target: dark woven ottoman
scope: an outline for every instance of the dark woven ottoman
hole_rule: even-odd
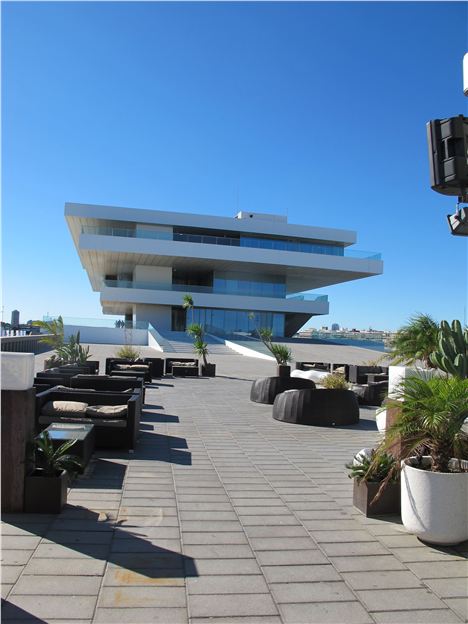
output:
[[[298,389],[307,389],[312,390],[316,387],[313,381],[297,377],[281,377],[277,376],[257,379],[251,386],[250,400],[254,402],[266,404],[273,404],[277,395],[287,390]]]
[[[350,390],[318,389],[314,390],[292,390],[278,395],[275,400],[273,410],[273,418],[285,422],[316,426],[334,426],[353,425],[359,423],[359,407],[356,395]]]

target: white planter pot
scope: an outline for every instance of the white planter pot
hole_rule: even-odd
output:
[[[385,433],[386,427],[387,410],[382,410],[382,411],[376,414],[376,422],[377,428],[380,433]]]
[[[27,390],[33,386],[34,379],[35,357],[33,353],[1,352],[1,382],[3,390]]]
[[[443,545],[451,545],[460,543],[468,539],[468,473],[437,473],[416,468],[411,466],[412,458],[402,461],[401,486],[401,515],[403,524],[407,531],[414,534],[425,542]],[[430,465],[430,458],[425,456],[424,461],[426,465]],[[464,466],[468,468],[468,461],[463,461]]]

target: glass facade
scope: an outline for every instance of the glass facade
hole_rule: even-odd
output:
[[[290,240],[270,239],[263,237],[240,236],[240,246],[244,247],[290,251],[343,256],[344,254],[344,249],[342,246],[304,241],[296,240]]]
[[[253,280],[249,274],[232,272],[215,272],[213,283],[213,292],[223,294],[237,294],[245,296],[256,296],[282,298],[286,298],[286,287],[284,278],[273,276],[265,276],[259,275]]]
[[[284,313],[259,312],[255,312],[244,310],[233,310],[202,308],[195,308],[193,311],[193,322],[204,325],[206,331],[213,334],[227,336],[243,334],[248,335],[254,335],[256,328],[265,327],[271,328],[274,336],[283,337],[284,333],[285,317]],[[191,311],[187,323],[192,322]]]

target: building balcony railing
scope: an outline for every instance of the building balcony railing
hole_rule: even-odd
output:
[[[216,288],[205,286],[200,286],[181,284],[162,283],[122,280],[111,280],[107,279],[102,281],[104,286],[112,288],[128,288],[150,290],[159,290],[186,293],[189,294],[196,293],[219,294],[260,297],[266,297],[280,299],[289,299],[307,301],[328,301],[328,296],[323,294],[301,293],[279,297],[271,293],[267,293],[260,291],[254,291],[253,289],[245,290],[238,288]]]
[[[348,249],[341,246],[299,241],[295,241],[275,239],[267,239],[256,237],[247,237],[243,236],[239,238],[169,232],[151,230],[100,226],[82,226],[82,233],[87,234],[122,237],[127,238],[137,238],[196,243],[239,247],[268,249],[280,251],[289,251],[366,259],[381,260],[381,254],[376,252]]]

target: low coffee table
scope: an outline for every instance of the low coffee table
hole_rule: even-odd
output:
[[[46,428],[54,448],[57,448],[66,441],[71,440],[76,440],[76,443],[70,448],[69,453],[77,456],[81,459],[84,468],[88,464],[94,450],[95,444],[95,434],[94,425],[90,424],[56,423],[53,423]]]

